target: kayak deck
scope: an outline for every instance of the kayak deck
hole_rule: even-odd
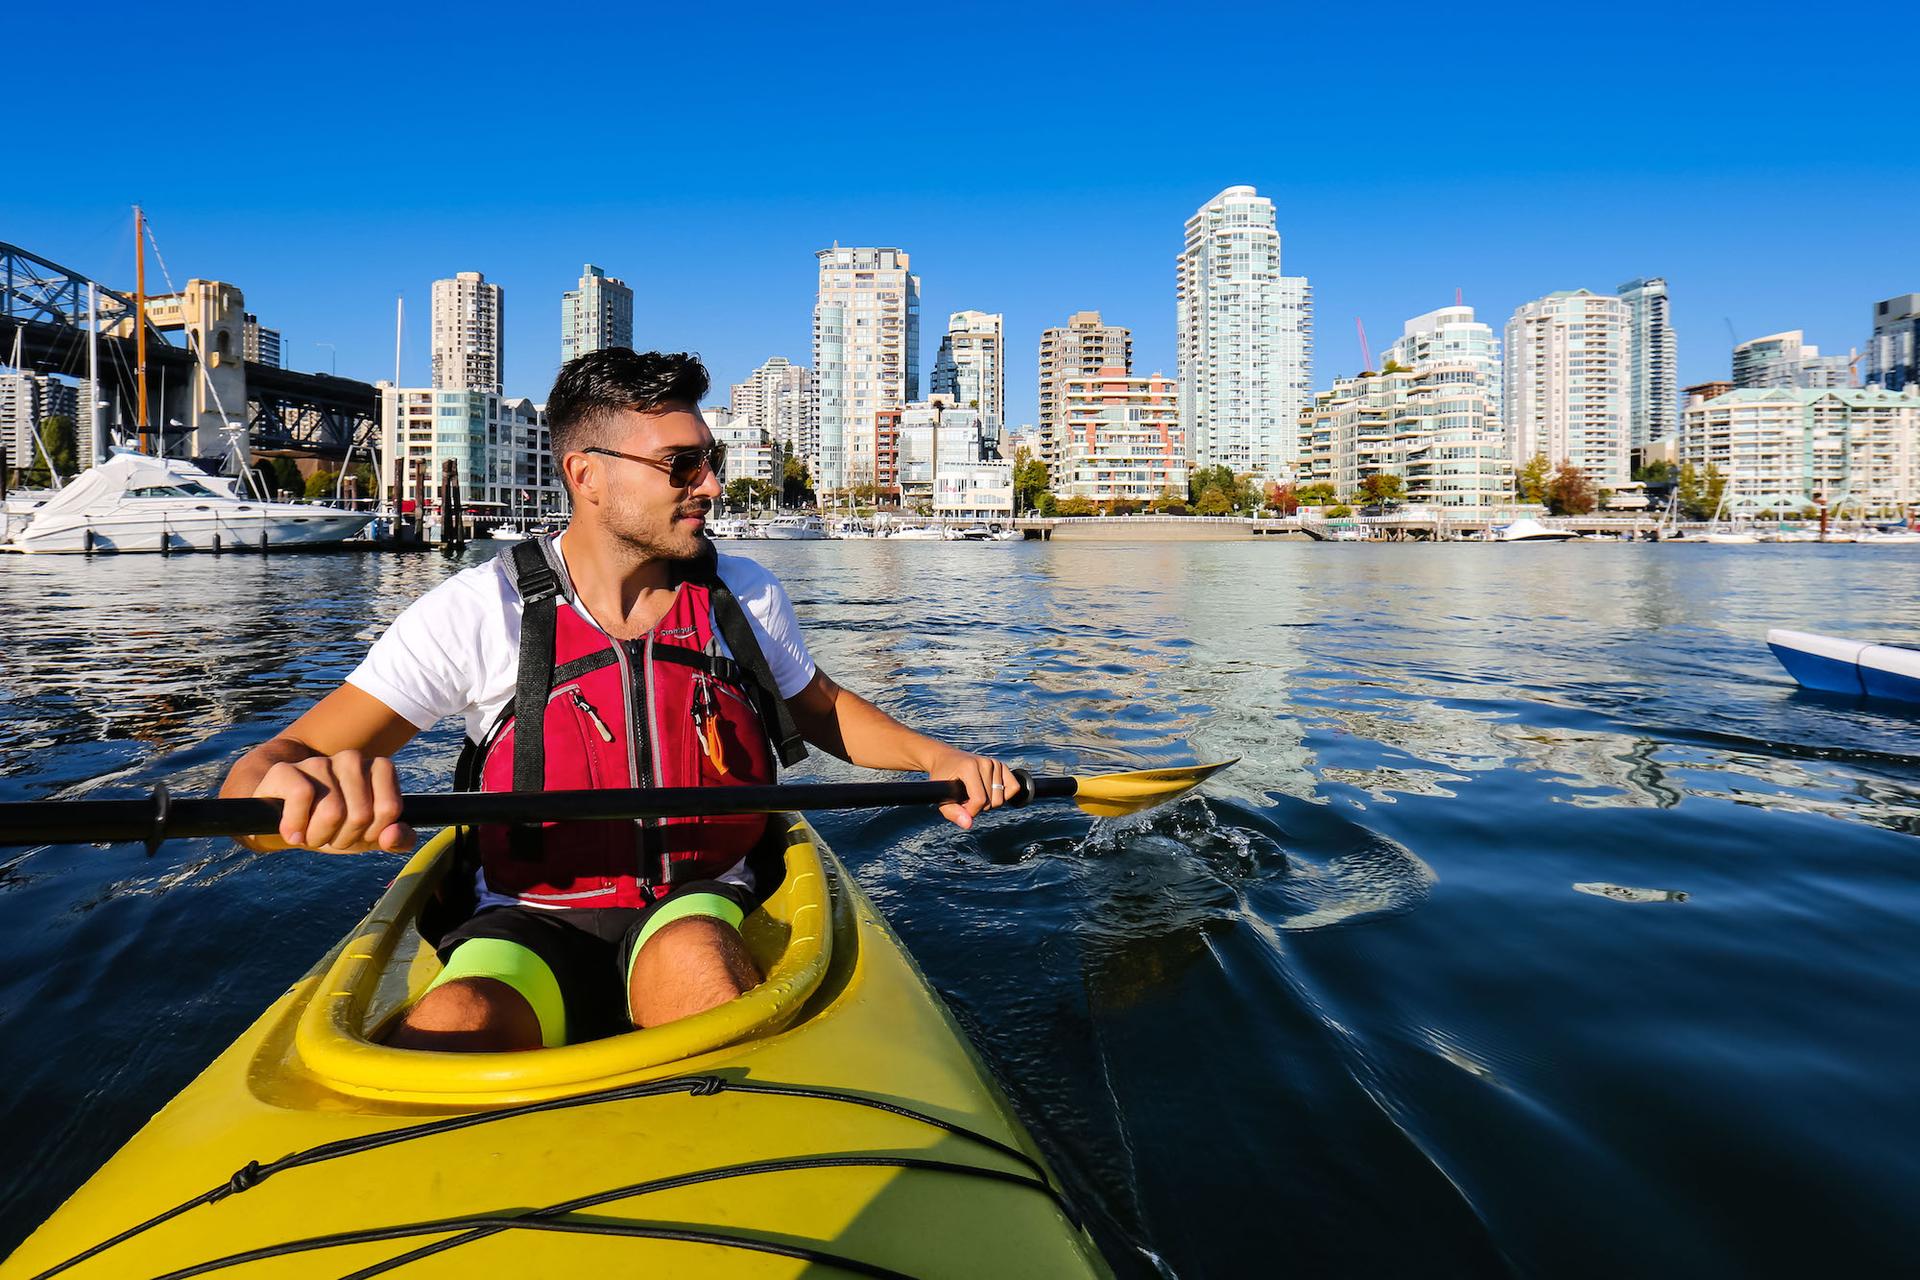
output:
[[[135,1227],[145,1227],[59,1275],[423,1276],[632,1274],[794,1276],[820,1264],[861,1275],[1104,1275],[1097,1251],[957,1026],[870,904],[802,821],[792,819],[785,882],[742,930],[768,981],[730,1005],[674,1024],[566,1048],[511,1054],[420,1053],[385,1048],[376,1036],[439,970],[409,921],[446,866],[447,834],[421,850],[357,929],[150,1122],[0,1269],[0,1277],[36,1276]]]

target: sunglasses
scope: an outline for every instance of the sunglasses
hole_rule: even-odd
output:
[[[647,465],[665,473],[673,486],[684,488],[692,486],[704,471],[710,470],[717,476],[723,473],[728,446],[723,442],[703,447],[692,447],[671,452],[660,458],[654,458],[597,446],[585,448],[582,452],[614,457]]]

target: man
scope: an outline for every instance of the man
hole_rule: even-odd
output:
[[[915,733],[835,682],[812,661],[779,582],[750,559],[715,555],[703,531],[725,460],[698,411],[709,377],[696,357],[609,349],[584,355],[563,367],[547,403],[553,450],[574,506],[567,530],[456,575],[408,607],[340,688],[233,766],[221,794],[280,798],[284,813],[277,836],[249,840],[260,851],[299,847],[334,853],[410,849],[391,756],[416,733],[451,715],[464,716],[469,740],[460,783],[490,790],[563,790],[589,786],[722,785],[772,781],[774,757],[798,759],[798,737],[859,765],[961,780],[969,798],[940,810],[961,828],[1019,791],[1009,767]],[[431,927],[445,970],[389,1039],[397,1047],[482,1051],[527,1049],[693,1015],[738,996],[760,980],[736,926],[770,889],[767,854],[780,842],[763,817],[482,828],[453,884],[454,918]]]

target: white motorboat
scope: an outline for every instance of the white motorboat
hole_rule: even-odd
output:
[[[737,517],[720,517],[707,521],[705,531],[708,537],[719,539],[743,539],[753,536],[750,525],[745,519]]]
[[[907,540],[938,541],[944,539],[944,533],[940,528],[929,526],[896,526],[888,531],[885,536],[892,540]]]
[[[353,512],[325,506],[257,501],[238,489],[234,480],[204,471],[189,462],[117,450],[107,460],[87,470],[32,511],[24,526],[16,526],[0,549],[29,553],[147,552],[232,549],[249,550],[309,547],[337,543],[363,531],[376,517],[373,512]]]
[[[509,525],[496,526],[487,536],[493,541],[512,542],[523,540],[530,536],[525,530]]]
[[[1759,536],[1753,533],[1732,531],[1720,532],[1709,531],[1690,541],[1700,541],[1717,545],[1740,545],[1755,544],[1759,542]]]
[[[1527,542],[1557,542],[1575,539],[1578,535],[1571,531],[1548,528],[1532,518],[1521,518],[1493,530],[1491,540],[1504,543]]]
[[[829,537],[824,521],[817,515],[785,515],[776,518],[765,525],[762,536],[768,539],[783,540],[823,540]]]
[[[0,544],[10,541],[16,531],[23,530],[42,506],[56,494],[54,490],[36,490],[16,491],[0,499]]]

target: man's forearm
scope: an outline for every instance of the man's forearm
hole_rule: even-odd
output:
[[[940,755],[955,748],[908,728],[862,697],[836,685],[822,675],[819,688],[811,688],[790,703],[798,727],[809,742],[849,762],[866,768],[929,772]]]

